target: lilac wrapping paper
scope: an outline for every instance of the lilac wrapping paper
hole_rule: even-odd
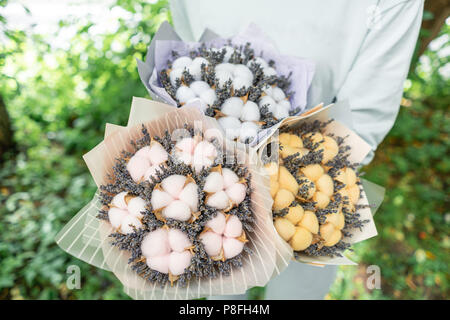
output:
[[[147,89],[152,99],[164,102],[175,107],[177,105],[173,98],[168,94],[162,86],[159,80],[159,73],[167,67],[167,61],[172,59],[171,51],[175,51],[182,55],[189,55],[189,52],[200,47],[201,43],[205,43],[207,47],[214,47],[219,48],[231,41],[232,45],[244,45],[249,41],[256,55],[263,57],[266,61],[274,60],[277,74],[287,76],[291,73],[291,85],[288,90],[294,93],[290,98],[292,109],[299,107],[301,113],[305,110],[307,103],[307,93],[312,81],[315,69],[315,65],[312,61],[279,53],[274,44],[255,24],[251,24],[245,29],[233,37],[227,39],[219,37],[213,31],[206,29],[199,42],[183,42],[170,25],[169,23],[164,22],[156,34],[149,47],[147,53],[146,60],[144,63],[137,58],[138,70],[141,80]],[[250,145],[257,146],[266,135],[269,128],[261,131]],[[202,104],[200,108],[203,113],[207,106]]]

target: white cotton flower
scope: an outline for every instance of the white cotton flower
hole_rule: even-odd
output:
[[[225,50],[224,61],[224,62],[228,62],[231,58],[232,54],[236,51],[235,50],[233,47],[229,46],[224,46],[220,48],[212,48],[211,50],[214,52],[222,52],[222,50]]]
[[[226,99],[222,105],[221,108],[222,113],[223,113],[228,116],[231,116],[236,118],[240,118],[244,104],[243,100],[241,98],[237,97],[231,97],[227,99]]]
[[[248,88],[252,85],[254,77],[250,69],[246,66],[242,64],[220,63],[215,68],[215,73],[219,86],[224,86],[227,81],[231,80],[234,89],[237,90],[244,88]]]
[[[151,199],[151,203],[153,210],[161,210],[162,216],[165,218],[169,218],[182,221],[187,221],[191,218],[192,214],[198,210],[198,188],[194,181],[189,181],[185,176],[179,175],[172,175],[161,181],[160,188],[155,188],[152,193]]]
[[[146,146],[138,150],[130,159],[127,164],[127,169],[132,179],[136,182],[143,180],[149,180],[151,176],[153,176],[160,165],[167,161],[168,157],[168,154],[161,144],[156,141],[151,141],[150,146]]]
[[[169,273],[176,276],[184,273],[185,269],[191,264],[192,254],[189,249],[192,247],[192,242],[184,232],[175,228],[169,228],[168,230],[164,228],[160,228],[148,233],[144,238],[141,245],[141,250],[144,257],[149,268],[156,271],[167,274]]]
[[[280,120],[285,118],[289,116],[289,112],[291,108],[291,105],[285,94],[281,88],[277,87],[266,86],[263,90],[266,95],[260,98],[258,104],[260,108],[265,105],[267,106],[269,112],[271,112],[276,119]]]
[[[196,94],[195,93],[190,87],[183,85],[182,85],[177,89],[176,94],[176,96],[177,100],[181,103],[186,103],[196,98]]]
[[[254,102],[249,100],[243,105],[240,116],[241,121],[259,121],[260,119],[260,113],[258,105]]]
[[[245,142],[250,139],[251,141],[257,135],[259,128],[257,124],[253,122],[247,121],[242,123],[239,134],[239,138],[241,142]]]
[[[172,68],[169,75],[170,80],[172,85],[175,86],[176,83],[176,79],[182,79],[182,74],[184,70],[188,71],[194,78],[196,80],[201,80],[201,65],[205,63],[206,67],[209,63],[205,58],[201,57],[197,57],[192,60],[189,56],[183,56],[174,60],[172,64]]]
[[[111,206],[108,212],[108,217],[111,224],[114,228],[125,234],[134,232],[133,226],[138,229],[142,227],[141,220],[145,211],[146,204],[144,200],[140,197],[128,196],[127,192],[122,192],[114,196],[111,202]]]
[[[211,257],[217,260],[233,258],[242,252],[246,238],[241,239],[241,236],[245,235],[243,231],[242,222],[236,217],[238,216],[231,215],[226,218],[222,212],[218,212],[216,216],[207,222],[206,226],[207,230],[200,235],[200,239],[204,247],[207,254]]]
[[[239,137],[241,126],[241,122],[238,118],[230,116],[226,116],[218,119],[218,122],[220,126],[224,129],[226,137],[231,140],[234,140]]]
[[[236,97],[232,97],[225,100],[221,108],[221,112],[227,116],[218,119],[219,123],[224,130],[227,137],[232,140],[239,138],[243,143],[249,139],[253,139],[257,134],[259,130],[259,126],[255,122],[260,121],[260,113],[259,108],[256,103],[248,100],[245,104],[241,98]]]
[[[237,175],[231,170],[223,167],[222,172],[212,172],[206,177],[204,191],[208,193],[206,204],[220,210],[226,209],[232,206],[238,205],[245,199],[246,191],[246,186],[242,183],[240,183]]]
[[[182,85],[177,89],[176,93],[176,97],[179,102],[183,104],[188,103],[197,98],[198,98],[208,105],[212,105],[217,98],[215,90],[210,87],[206,82],[202,81],[193,81],[190,86]]]

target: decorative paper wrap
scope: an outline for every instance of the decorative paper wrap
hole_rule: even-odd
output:
[[[305,122],[312,122],[316,120],[323,122],[333,119],[335,119],[323,129],[323,133],[328,134],[333,134],[340,137],[346,137],[344,144],[351,146],[350,154],[348,160],[353,163],[361,163],[370,150],[370,146],[366,142],[347,126],[342,123],[344,122],[351,126],[349,106],[347,102],[343,101],[335,104],[331,104],[327,106],[320,105],[306,112],[302,115],[290,117],[285,119],[274,127],[269,136],[266,136],[259,146],[259,160],[262,160],[264,148],[269,143],[275,142],[275,148],[278,148],[278,136],[273,135],[277,129],[284,128],[290,128],[295,129]],[[361,179],[363,189],[361,193],[362,196],[357,204],[360,205],[366,205],[370,204],[370,208],[368,207],[358,210],[362,220],[370,220],[362,228],[362,230],[354,229],[351,232],[352,236],[342,239],[352,244],[366,240],[377,235],[377,231],[374,223],[373,216],[381,204],[384,197],[385,189],[375,184],[364,179]],[[302,253],[296,261],[317,265],[355,265],[357,264],[346,257],[312,257]],[[280,237],[277,232],[277,236],[283,244],[281,245],[277,242],[279,246],[278,250],[284,252],[290,251],[291,257],[294,257],[292,249],[289,244]],[[258,167],[262,169],[262,164]]]
[[[113,230],[108,222],[95,218],[101,205],[98,195],[85,207],[60,231],[56,238],[58,245],[67,252],[84,261],[103,269],[112,271],[123,284],[125,292],[135,299],[192,299],[211,295],[240,294],[254,286],[263,286],[275,275],[279,274],[287,265],[291,257],[289,252],[279,251],[280,241],[272,224],[271,209],[272,203],[266,179],[255,166],[257,159],[255,151],[246,152],[243,145],[234,144],[238,156],[250,170],[252,191],[251,198],[255,220],[253,232],[248,233],[249,248],[253,251],[253,255],[243,254],[243,268],[232,268],[231,276],[220,276],[214,279],[191,279],[186,287],[179,286],[177,281],[172,288],[168,282],[162,289],[160,284],[147,281],[132,270],[128,263],[129,253],[111,245],[111,240],[108,236]],[[83,157],[98,187],[106,182],[106,174],[110,172],[115,160],[122,150],[132,151],[129,141],[140,137],[141,123],[145,124],[151,136],[157,135],[162,136],[166,130],[172,131],[177,128],[183,128],[185,122],[195,127],[200,124],[204,134],[209,129],[219,133],[216,119],[203,117],[194,104],[180,109],[174,109],[164,104],[141,98],[133,98],[128,125],[124,127],[110,124],[106,124],[105,139]]]
[[[264,35],[262,31],[255,25],[251,24],[244,30],[235,36],[228,39],[222,38],[207,28],[198,42],[183,42],[168,22],[164,22],[156,33],[148,49],[145,63],[137,58],[138,70],[141,80],[147,89],[152,99],[164,102],[175,107],[177,105],[173,98],[168,94],[162,86],[159,77],[159,73],[167,67],[167,61],[172,59],[172,51],[178,52],[181,56],[188,55],[193,50],[199,48],[203,42],[208,47],[219,48],[231,41],[232,45],[244,45],[249,42],[257,55],[262,57],[268,61],[274,60],[277,74],[287,76],[290,74],[291,85],[289,90],[295,93],[290,98],[292,109],[299,107],[301,112],[305,109],[307,102],[307,92],[312,80],[314,73],[315,65],[312,61],[282,54],[278,52],[272,41]],[[256,146],[266,134],[267,129],[261,131],[251,145]],[[204,110],[205,106],[199,105],[200,110]]]

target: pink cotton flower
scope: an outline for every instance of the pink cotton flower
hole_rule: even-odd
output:
[[[207,168],[211,166],[214,162],[217,157],[217,151],[214,145],[206,140],[202,140],[198,137],[193,138],[189,137],[182,139],[176,143],[174,149],[173,154],[176,159],[184,163],[193,167],[196,172],[200,172],[203,167]]]
[[[230,208],[234,205],[238,205],[245,199],[247,187],[243,183],[239,182],[239,177],[231,170],[227,168],[223,168],[220,172],[216,171],[212,172],[207,176],[203,190],[209,194],[207,198],[206,204],[210,206],[221,210]]]
[[[191,262],[192,254],[190,250],[192,243],[184,232],[178,229],[162,227],[147,234],[144,238],[141,245],[142,254],[146,258],[146,262],[149,268],[164,273],[169,273],[175,276],[181,275]]]
[[[207,222],[205,232],[201,234],[200,239],[203,244],[208,255],[215,260],[224,260],[232,258],[236,256],[242,252],[246,240],[241,221],[235,215],[230,215],[227,217],[220,211],[217,216]]]
[[[111,224],[114,228],[125,234],[132,233],[134,230],[132,226],[136,227],[137,229],[142,227],[141,219],[145,210],[146,203],[142,198],[129,196],[128,197],[127,192],[121,192],[113,198],[111,203],[111,207],[108,212],[108,217]]]
[[[197,212],[198,208],[198,188],[193,179],[180,175],[172,175],[162,180],[160,185],[153,190],[151,198],[151,202],[153,210],[160,210],[164,218],[170,218],[182,221],[188,221],[191,217],[193,213]]]
[[[168,158],[168,154],[161,144],[156,141],[152,141],[150,146],[146,146],[138,150],[129,160],[127,165],[127,169],[130,175],[135,182],[139,182],[141,180],[149,180],[155,173],[160,164],[166,162]]]

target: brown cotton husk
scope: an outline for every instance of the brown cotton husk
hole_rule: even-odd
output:
[[[337,137],[345,137],[344,146],[350,146],[348,160],[352,163],[361,163],[370,150],[370,146],[352,130],[345,125],[338,121],[330,121],[332,117],[339,113],[342,105],[329,105],[324,107],[320,105],[306,113],[302,115],[287,118],[279,124],[278,128],[285,132],[294,132],[302,124],[306,122],[311,123],[317,120],[328,124],[321,130],[324,135],[333,135]],[[350,235],[342,239],[347,243],[352,244],[363,241],[369,238],[376,236],[377,232],[373,218],[373,213],[369,205],[374,205],[374,203],[370,203],[368,198],[373,199],[379,205],[384,193],[384,189],[375,185],[366,183],[362,180],[362,187],[361,196],[357,204],[361,221],[368,220],[363,225],[361,229],[357,228],[350,229]],[[285,247],[291,252],[292,258],[300,262],[315,265],[350,265],[357,264],[345,256],[310,256],[301,252],[294,252],[288,244],[278,236],[285,243]],[[278,137],[276,134],[271,136],[266,136],[259,146],[259,158],[264,163],[266,162],[264,153],[267,145],[272,144],[272,150],[278,150]],[[369,196],[364,189],[365,184],[369,186],[371,194]],[[275,213],[276,216],[281,213]]]
[[[242,252],[242,267],[232,267],[229,277],[218,273],[217,278],[191,278],[184,287],[176,281],[171,287],[168,282],[163,286],[157,282],[150,282],[141,277],[133,270],[128,262],[131,253],[112,246],[110,235],[113,230],[108,221],[94,219],[102,205],[97,196],[91,202],[84,211],[78,213],[57,236],[57,242],[63,249],[81,259],[113,272],[124,286],[124,291],[134,299],[193,299],[212,295],[239,294],[254,286],[264,286],[274,274],[280,273],[288,264],[290,257],[289,253],[279,251],[276,232],[274,228],[270,212],[272,202],[264,181],[265,178],[255,165],[257,157],[253,149],[247,150],[240,144],[225,145],[228,150],[235,148],[238,157],[249,170],[251,177],[251,205],[254,217],[253,232],[246,233],[248,241],[246,245],[253,253]],[[186,123],[194,126],[201,123],[203,132],[207,129],[218,129],[218,123],[213,119],[202,116],[195,105],[178,109],[156,102],[140,98],[134,98],[127,127],[108,124],[105,131],[105,140],[89,152],[84,157],[97,186],[107,183],[113,164],[123,150],[133,152],[130,141],[140,138],[142,123],[146,126],[151,136],[163,136],[165,131],[183,127]]]

